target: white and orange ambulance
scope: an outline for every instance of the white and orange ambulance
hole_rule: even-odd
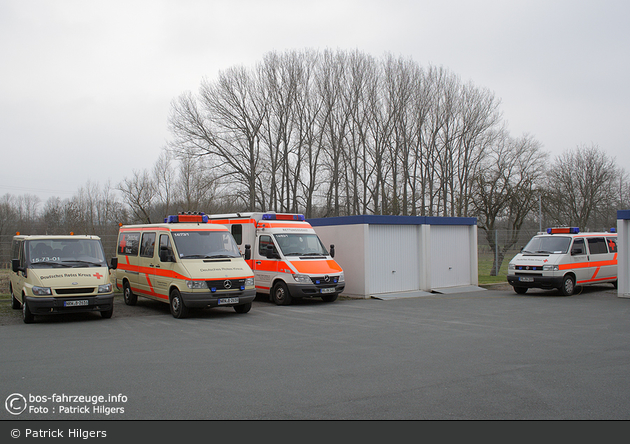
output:
[[[547,233],[540,233],[532,238],[526,246],[509,262],[507,280],[517,293],[524,294],[529,288],[558,289],[564,295],[572,295],[576,287],[590,284],[611,283],[616,289],[617,285],[617,235],[614,229],[609,232],[582,232],[576,227],[547,228]]]
[[[254,273],[256,290],[263,294],[270,294],[272,301],[279,305],[289,305],[293,298],[304,298],[321,297],[324,302],[333,302],[345,288],[344,271],[334,259],[334,245],[327,251],[313,228],[302,214],[249,212],[217,215],[209,215],[210,222],[228,226],[240,249],[245,255],[249,246],[254,245],[249,264]]]
[[[256,295],[252,270],[241,255],[234,239],[225,226],[208,223],[207,216],[202,213],[181,213],[167,217],[162,224],[122,225],[119,230],[117,257],[112,260],[112,265],[116,267],[116,286],[123,291],[124,302],[128,305],[136,305],[138,295],[170,304],[171,314],[177,318],[185,317],[191,308],[232,307],[239,313],[246,313],[250,310]]]

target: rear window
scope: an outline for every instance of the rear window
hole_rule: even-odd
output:
[[[118,249],[117,247],[118,254],[133,256],[138,256],[139,247],[140,233],[138,232],[124,232],[119,234]]]
[[[597,237],[595,238],[587,238],[588,245],[590,254],[607,254],[608,252],[605,239]]]

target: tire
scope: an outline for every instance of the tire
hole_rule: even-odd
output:
[[[28,307],[26,300],[23,295],[22,312],[22,314],[23,322],[27,324],[33,323],[34,321],[34,316]]]
[[[128,282],[125,281],[123,284],[123,298],[126,305],[132,306],[136,305],[137,301],[137,295],[133,293],[133,292]]]
[[[612,284],[615,290],[616,289],[618,288],[618,282],[617,280],[612,283]]]
[[[518,294],[526,294],[528,290],[528,288],[526,287],[520,287],[514,286],[516,287],[513,287],[515,292]]]
[[[322,295],[321,297],[323,301],[328,303],[336,301],[338,297],[338,294],[336,293],[332,294],[330,294]]]
[[[173,289],[170,294],[170,309],[171,313],[175,318],[180,319],[187,317],[189,310],[185,305],[182,298],[180,293],[177,289]]]
[[[273,287],[271,297],[273,301],[277,305],[288,305],[292,303],[292,298],[286,285],[284,282],[279,282]]]
[[[19,301],[14,296],[12,287],[10,284],[11,300],[11,308],[16,310],[21,308],[21,305]]]
[[[252,304],[250,301],[249,303],[238,305],[237,305],[233,307],[236,312],[239,313],[243,313],[241,314],[247,313],[251,310],[252,306]]]
[[[105,310],[100,312],[103,319],[109,319],[112,317],[113,313],[113,305],[109,310]]]
[[[565,296],[572,296],[575,290],[575,279],[570,275],[568,275],[563,278],[562,287],[560,288],[560,292]]]

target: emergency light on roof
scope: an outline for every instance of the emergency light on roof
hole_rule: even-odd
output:
[[[286,220],[305,221],[305,219],[304,215],[298,214],[283,214],[265,213],[267,214],[263,214],[262,219],[265,220]]]
[[[579,229],[578,227],[557,227],[553,228],[548,228],[547,231],[548,234],[578,234],[580,230]]]
[[[164,223],[208,223],[208,217],[204,212],[198,213],[189,212],[187,213],[180,213],[176,215],[170,215],[164,219]]]

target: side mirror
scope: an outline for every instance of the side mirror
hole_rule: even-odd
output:
[[[117,269],[118,260],[117,257],[113,257],[115,258],[111,258],[111,269]]]
[[[162,262],[175,262],[174,255],[173,257],[172,251],[169,247],[165,246],[161,246],[159,254],[161,263]]]
[[[571,255],[582,255],[583,253],[583,249],[580,247],[576,247],[571,251]]]
[[[275,247],[271,245],[268,245],[267,248],[266,253],[266,257],[270,259],[279,259],[279,256],[275,249]]]
[[[251,258],[251,245],[247,244],[245,246],[245,250],[244,259],[246,260],[250,260]]]
[[[20,271],[20,266],[19,268],[20,263],[19,259],[14,259],[11,261],[12,265],[12,271],[18,273],[16,272]]]
[[[334,244],[331,244],[330,247],[330,255],[333,259],[335,255],[335,248]]]

